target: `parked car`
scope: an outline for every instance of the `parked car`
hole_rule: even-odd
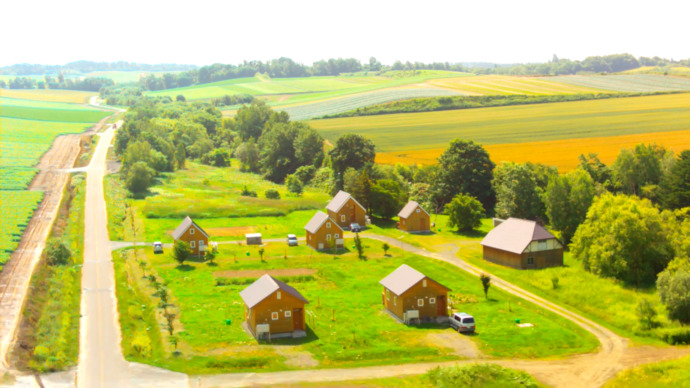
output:
[[[163,253],[163,247],[161,242],[159,241],[157,241],[153,243],[153,252],[157,254]]]
[[[466,313],[454,313],[449,320],[451,327],[455,329],[459,332],[475,332],[475,322],[474,318],[470,315]]]
[[[292,234],[288,234],[287,237],[287,244],[290,246],[296,246],[298,245],[298,241],[296,235]]]
[[[357,233],[361,231],[361,228],[359,224],[357,223],[352,223],[351,222],[350,227],[351,232]]]

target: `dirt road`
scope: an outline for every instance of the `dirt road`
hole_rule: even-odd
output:
[[[82,134],[66,135],[57,137],[49,151],[42,157],[37,167],[39,171],[30,185],[29,190],[44,190],[44,196],[23,234],[20,242],[0,275],[0,370],[9,367],[7,357],[9,351],[12,347],[31,278],[57,214],[62,197],[69,175],[67,170],[73,167],[80,150],[80,140],[82,136],[92,134],[100,130],[104,124],[105,118],[90,130]]]

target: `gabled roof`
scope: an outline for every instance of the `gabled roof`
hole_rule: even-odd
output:
[[[276,291],[281,290],[297,298],[305,303],[309,303],[297,290],[283,282],[274,278],[267,274],[266,273],[253,283],[240,292],[240,296],[249,308],[253,307]]]
[[[188,216],[187,216],[177,228],[173,231],[172,235],[175,240],[179,239],[187,230],[190,226],[194,225],[206,238],[209,238],[208,234],[200,227]]]
[[[517,254],[522,254],[532,241],[555,239],[555,236],[545,229],[544,227],[533,221],[515,218],[510,218],[503,222],[488,233],[482,241],[481,245]]]
[[[364,207],[357,201],[348,193],[340,190],[333,198],[326,207],[326,209],[338,213],[350,198],[361,208],[364,210]]]
[[[417,203],[418,202],[413,201],[409,201],[405,206],[398,214],[399,217],[404,218],[409,218],[413,213],[417,207],[418,207],[428,215],[430,214]]]
[[[425,278],[427,278],[425,275],[409,266],[404,264],[380,281],[380,284],[392,292],[399,296],[401,295]],[[442,285],[441,286],[447,289],[448,288]]]
[[[321,211],[317,211],[317,212],[305,226],[304,229],[311,233],[316,233],[323,225],[327,220],[331,220],[331,224],[335,226],[342,231],[342,229],[333,221],[332,221],[329,216]]]

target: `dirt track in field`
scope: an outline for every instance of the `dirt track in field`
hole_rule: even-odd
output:
[[[60,136],[56,138],[49,151],[45,153],[36,167],[39,171],[29,186],[28,190],[39,191],[44,191],[44,198],[33,215],[23,234],[19,244],[0,274],[0,370],[9,366],[7,357],[10,350],[13,345],[32,274],[39,260],[47,238],[57,215],[69,174],[66,170],[71,169],[74,165],[80,153],[80,143],[82,136],[89,136],[99,131],[103,126],[106,119],[104,119],[84,133]]]
[[[295,268],[293,269],[280,269],[258,270],[231,270],[214,272],[214,277],[231,278],[258,278],[268,273],[271,276],[283,277],[292,276],[301,276],[314,275],[317,270],[302,268]]]

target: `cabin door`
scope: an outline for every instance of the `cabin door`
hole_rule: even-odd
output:
[[[296,309],[293,309],[292,315],[293,323],[293,330],[303,330],[303,310],[300,308]]]
[[[350,217],[350,222],[356,222],[355,209],[355,207],[353,206],[351,206]]]
[[[419,221],[420,229],[421,230],[426,230],[427,228],[425,223],[425,219],[424,218],[420,218],[420,223]]]
[[[446,297],[445,295],[443,296],[439,296],[435,299],[437,299],[436,303],[437,305],[437,316],[446,316],[447,314],[447,310]]]

